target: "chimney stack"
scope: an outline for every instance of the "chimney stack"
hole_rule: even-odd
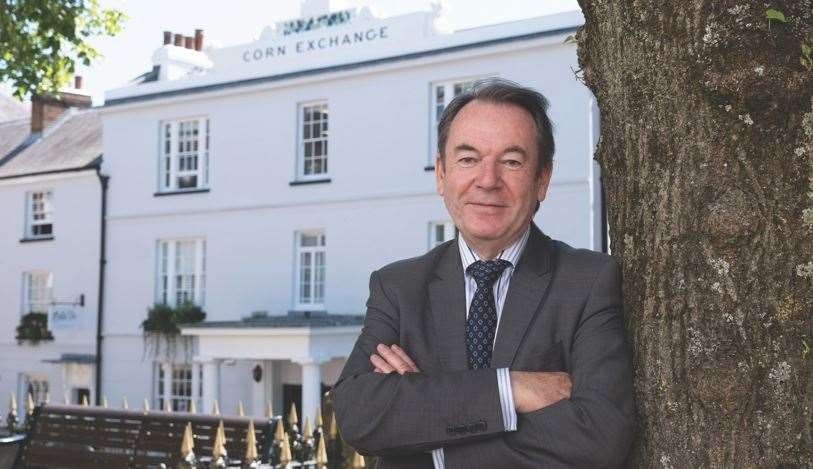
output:
[[[194,47],[194,38],[190,36],[184,36],[184,47],[187,49],[193,49]]]
[[[182,47],[183,45],[183,35],[179,34],[175,33],[177,34],[174,34],[174,45]]]
[[[53,96],[42,96],[34,95],[31,99],[31,132],[34,133],[40,132],[50,124],[56,120],[66,111],[70,108],[89,108],[92,104],[92,100],[90,96],[76,93],[71,93],[62,91]],[[81,86],[81,77],[77,76],[75,80],[76,89]]]
[[[201,51],[203,47],[203,30],[201,29],[196,29],[194,38],[195,42],[195,47],[194,47],[196,51]]]
[[[82,76],[76,75],[74,78],[74,88],[78,90],[81,89],[82,85]]]
[[[164,31],[163,34],[163,45],[168,45],[172,43],[172,32],[170,31]]]

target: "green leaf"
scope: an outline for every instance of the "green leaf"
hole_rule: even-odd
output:
[[[809,46],[804,43],[801,44],[801,49],[804,56],[808,57],[810,56],[813,49]]]
[[[126,17],[120,12],[100,7],[98,0],[64,0],[0,1],[0,82],[10,83],[14,95],[21,98],[34,93],[54,93],[67,84],[77,63],[88,65],[101,56],[89,42],[100,36],[111,36],[121,31],[121,24]]]
[[[578,43],[577,39],[575,35],[568,35],[564,41],[563,44],[576,43]]]
[[[787,21],[784,15],[781,11],[774,9],[768,9],[765,11],[765,15],[767,19],[780,21],[784,23],[788,22]]]

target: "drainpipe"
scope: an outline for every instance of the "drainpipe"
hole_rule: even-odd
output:
[[[109,176],[101,174],[101,160],[96,167],[96,173],[99,179],[101,187],[100,244],[98,295],[96,335],[95,371],[95,405],[100,407],[102,394],[102,356],[104,291],[104,286],[106,262],[106,223],[107,193]]]

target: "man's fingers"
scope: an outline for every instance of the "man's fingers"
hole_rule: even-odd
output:
[[[386,361],[376,354],[370,356],[370,360],[376,369],[380,369],[382,373],[390,373],[396,371],[394,367],[390,366]]]
[[[395,344],[390,347],[401,359],[409,365],[411,371],[416,372],[420,372],[420,371],[412,359],[407,355],[405,351]]]
[[[400,374],[403,374],[410,370],[409,365],[387,346],[383,344],[379,344],[377,348],[378,354],[391,366]]]

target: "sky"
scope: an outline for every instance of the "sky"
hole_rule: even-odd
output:
[[[152,68],[151,58],[154,51],[162,45],[163,34],[165,30],[192,36],[195,29],[204,29],[205,43],[227,46],[252,42],[258,38],[264,27],[280,21],[300,17],[300,0],[231,0],[227,2],[206,0],[100,0],[104,8],[115,8],[124,12],[127,16],[122,32],[114,38],[93,38],[90,43],[105,56],[89,67],[77,66],[77,74],[83,76],[83,89],[93,97],[94,105],[103,105],[104,90],[117,88]],[[576,0],[442,0],[443,19],[451,29],[456,30],[580,9]],[[431,8],[432,0],[329,0],[331,11],[355,7],[368,6],[375,15],[386,17],[417,11],[425,11]],[[1,86],[0,92],[10,94],[9,86]]]

